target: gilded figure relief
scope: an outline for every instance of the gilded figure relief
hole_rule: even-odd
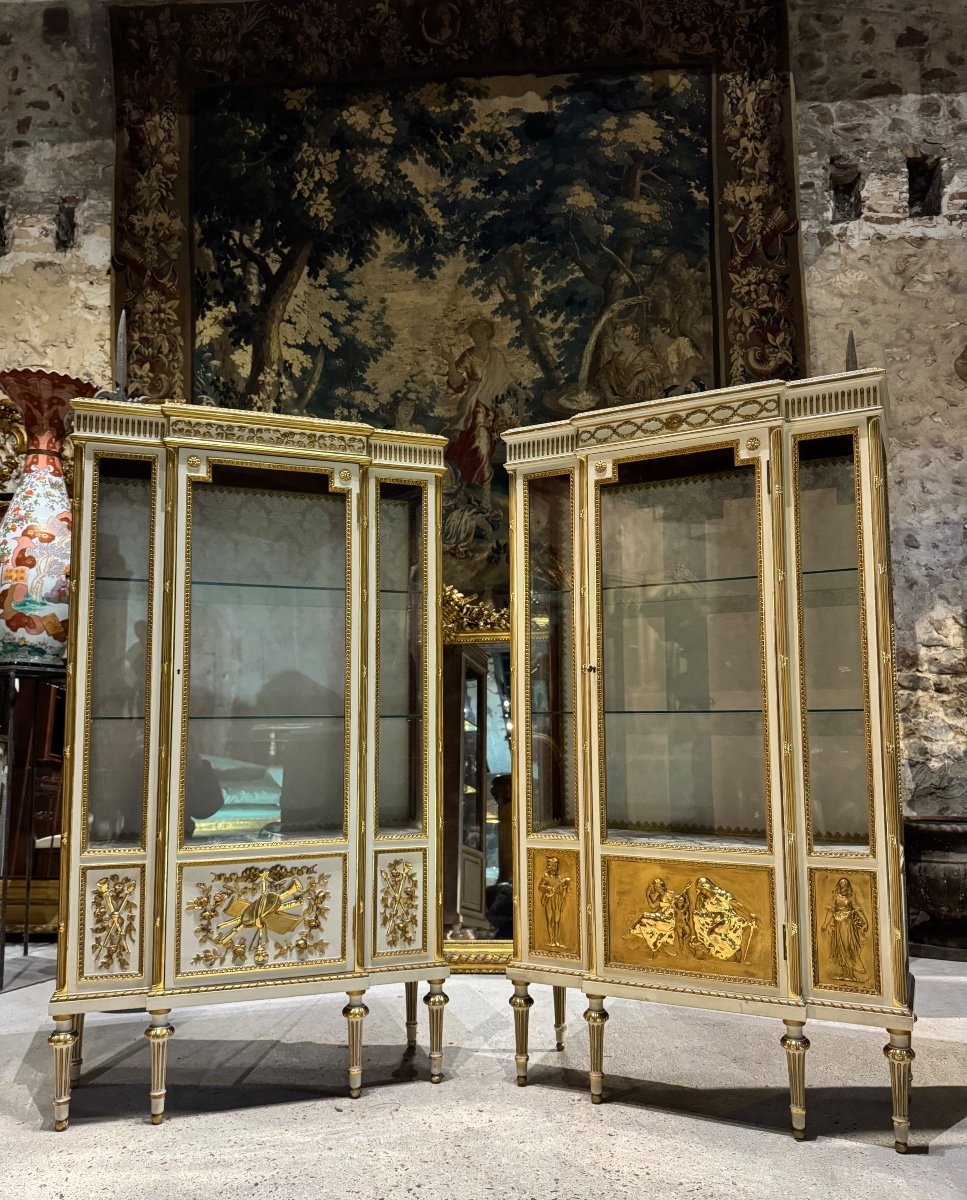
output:
[[[710,864],[706,873],[697,873],[695,863],[613,857],[605,859],[605,888],[607,900],[606,957],[609,965],[774,982],[776,975],[773,873],[766,867]]]
[[[281,863],[267,868],[251,866],[237,872],[212,872],[210,881],[196,882],[197,896],[186,903],[185,910],[197,913],[199,918],[194,932],[203,949],[192,958],[192,966],[265,966],[270,959],[299,961],[324,957],[329,946],[321,931],[330,911],[329,875],[316,873],[314,866],[287,867]]]
[[[137,886],[136,880],[116,873],[98,879],[91,895],[93,945],[91,951],[98,971],[127,971],[130,966],[131,951],[137,939],[137,903],[134,897]]]
[[[528,874],[531,900],[530,907],[530,944],[534,951],[552,956],[576,958],[580,955],[579,910],[580,891],[579,880],[579,860],[576,850],[555,849],[554,851],[532,850],[528,851]]]
[[[712,957],[723,961],[742,962],[759,925],[759,918],[730,892],[712,882],[710,878],[702,876],[694,881],[694,897],[691,883],[679,892],[670,889],[662,877],[653,878],[646,891],[646,900],[652,907],[642,913],[631,926],[629,935],[642,938],[654,957],[661,950],[673,957],[684,955],[700,960]]]
[[[873,932],[876,927],[876,907],[875,876],[869,871],[842,872],[829,869],[815,869],[810,872],[810,888],[813,931],[813,973],[816,986],[838,990],[876,993],[880,990],[878,953]]]
[[[571,886],[571,878],[560,874],[560,859],[556,856],[548,856],[543,874],[538,885],[544,916],[548,947],[556,949],[564,947],[561,941],[561,927],[565,902]]]
[[[832,898],[826,908],[825,917],[822,928],[828,939],[828,954],[838,973],[838,978],[844,981],[855,982],[866,973],[861,961],[862,946],[869,932],[869,921],[856,900],[849,878],[841,877],[835,886]]]

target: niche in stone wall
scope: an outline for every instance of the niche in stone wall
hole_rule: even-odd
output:
[[[921,154],[909,155],[906,160],[908,176],[908,209],[910,217],[940,216],[941,212],[942,188],[942,161],[940,157]]]

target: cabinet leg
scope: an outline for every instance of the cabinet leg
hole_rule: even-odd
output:
[[[783,1021],[787,1032],[779,1041],[786,1053],[790,1092],[790,1109],[793,1135],[796,1140],[803,1140],[805,1136],[805,1058],[811,1042],[803,1035],[804,1022],[792,1021]]]
[[[150,1102],[151,1120],[154,1125],[161,1125],[164,1120],[168,1042],[175,1029],[166,1021],[170,1010],[157,1010],[149,1013],[151,1023],[145,1031],[145,1037],[149,1040],[151,1077],[150,1090]]]
[[[604,1009],[604,997],[596,996],[588,996],[589,1007],[583,1015],[588,1024],[590,1044],[590,1064],[589,1079],[592,1103],[599,1104],[603,1098],[603,1061],[604,1027],[609,1015]]]
[[[408,1048],[414,1048],[417,1043],[417,1033],[418,1029],[417,1016],[417,993],[418,985],[416,981],[405,983],[406,1032]]]
[[[529,1011],[533,1004],[533,998],[528,994],[528,983],[514,983],[514,993],[509,1002],[513,1010],[514,1018],[516,1049],[515,1057],[517,1086],[525,1086],[527,1082],[528,1044],[528,1029]]]
[[[347,992],[349,1002],[342,1011],[348,1022],[348,1045],[349,1061],[348,1072],[350,1097],[357,1098],[361,1095],[362,1059],[362,1039],[363,1021],[370,1011],[362,1001],[364,991]]]
[[[443,1042],[443,1020],[445,1007],[448,1002],[448,997],[443,991],[443,980],[429,980],[429,992],[423,999],[428,1008],[430,1049],[429,1054],[431,1083],[437,1084],[442,1081]]]
[[[67,1130],[71,1089],[71,1062],[74,1045],[77,1039],[74,1026],[75,1017],[69,1015],[54,1018],[55,1030],[47,1039],[54,1052],[54,1094],[53,1101],[55,1130],[59,1132]]]
[[[72,1089],[79,1085],[81,1070],[85,1014],[77,1014],[74,1019],[74,1031],[76,1039],[72,1048],[70,1064],[70,1083]]]
[[[554,1023],[556,1042],[556,1048],[559,1052],[564,1050],[564,1037],[566,1029],[566,988],[553,985]]]
[[[911,1034],[907,1031],[887,1030],[890,1040],[884,1051],[890,1065],[893,1107],[893,1124],[896,1152],[906,1153],[908,1148],[909,1122],[909,1094],[911,1075],[911,1065],[915,1055],[911,1047]]]

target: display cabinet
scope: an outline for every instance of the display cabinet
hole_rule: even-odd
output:
[[[588,995],[591,1100],[601,1101],[605,998],[622,997],[772,1017],[784,1021],[794,1134],[804,1136],[806,1020],[860,1023],[887,1029],[896,1149],[907,1148],[913,991],[907,959],[883,436],[884,383],[877,371],[800,382],[735,388],[573,416],[569,421],[506,433],[512,482],[516,772],[514,790],[519,908],[512,964],[518,1083],[526,1083],[529,982],[553,986],[558,1048],[563,1040],[564,988],[577,987]]]
[[[415,1045],[417,983],[428,979],[431,1079],[441,1078],[444,965],[439,920],[439,481],[443,468],[442,439],[348,424],[188,406],[79,401],[75,405],[75,537],[73,546],[65,819],[57,989],[53,995],[56,1128],[66,1127],[71,1086],[79,1077],[83,1020],[87,1012],[142,1008],[149,1014],[151,1119],[163,1120],[169,1014],[182,1005],[347,991],[350,1095],[360,1094],[364,993],[375,983],[405,983],[407,1041]]]

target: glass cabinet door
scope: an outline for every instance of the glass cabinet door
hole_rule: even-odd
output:
[[[96,518],[93,535],[93,570],[88,657],[90,678],[85,795],[82,848],[145,847],[150,731],[148,727],[149,671],[151,636],[151,576],[154,539],[154,502],[157,460],[152,457],[114,456],[95,454],[92,505]]]
[[[862,581],[855,437],[851,432],[844,435],[812,435],[794,438],[797,572],[798,578],[801,679],[805,715],[803,756],[810,849],[859,852],[870,848],[871,769],[866,694]]]
[[[736,463],[733,449],[725,448],[632,461],[618,465],[614,480],[596,483],[598,647],[598,730],[607,838],[709,842],[739,846],[766,846],[769,834],[762,631],[758,463]]]
[[[574,632],[573,557],[573,475],[570,471],[532,477],[525,480],[526,611],[527,630],[525,667],[527,683],[524,738],[526,747],[529,800],[529,833],[575,834],[576,814],[576,735],[575,724],[576,650]]]
[[[339,839],[347,837],[347,657],[349,650],[347,494],[331,490],[329,472],[222,465],[214,464],[210,482],[190,481],[188,546],[189,596],[186,614],[185,726],[183,730],[181,831],[184,845],[245,843],[258,839]]]
[[[377,482],[378,613],[377,756],[376,823],[378,836],[423,831],[426,796],[425,642],[428,616],[424,564],[426,509],[425,484],[382,481]]]

